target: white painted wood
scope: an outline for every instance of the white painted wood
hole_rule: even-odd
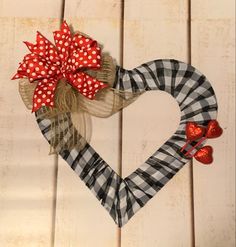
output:
[[[22,41],[27,40],[34,42],[35,40],[36,31],[39,30],[47,36],[52,31],[58,28],[61,6],[60,1],[48,0],[47,11],[43,4],[38,2],[36,6],[32,6],[31,1],[24,1],[18,2],[10,0],[6,1],[0,0],[0,24],[1,28],[0,45],[0,82],[1,86],[0,95],[0,189],[0,246],[7,247],[26,246],[51,246],[53,205],[53,183],[54,157],[48,155],[50,148],[40,132],[34,116],[30,111],[26,109],[18,93],[18,82],[9,80],[11,79],[24,55],[28,52]],[[39,18],[28,18],[37,13]]]
[[[39,1],[33,0],[34,1],[26,0],[22,0],[18,1],[12,0],[1,0],[0,3],[0,16],[3,17],[7,17],[6,16],[10,17],[35,18],[60,18],[61,14],[62,0],[37,0]]]
[[[235,18],[235,1],[231,0],[226,1],[214,0],[204,1],[202,0],[192,1],[192,64],[196,66],[206,75],[213,86],[218,100],[219,109],[218,114],[218,120],[224,130],[223,136],[217,139],[206,142],[214,147],[214,163],[210,166],[206,167],[195,161],[194,164],[194,191],[195,223],[196,247],[210,246],[219,247],[223,246],[228,247],[235,246]]]
[[[61,0],[20,1],[0,0],[0,24],[1,28],[0,45],[0,162],[0,246],[8,247],[23,246],[51,246],[53,229],[53,206],[54,156],[48,156],[49,147],[40,132],[33,116],[23,105],[17,90],[17,81],[9,81],[26,51],[22,42],[24,40],[34,41],[37,29],[52,40],[52,32],[58,28],[62,4]],[[234,1],[208,0],[210,1],[197,0],[192,2],[192,63],[208,77],[214,87],[219,103],[219,121],[224,129],[224,134],[221,138],[207,142],[214,147],[214,165],[205,167],[194,161],[194,187],[195,235],[197,247],[230,247],[235,245],[235,162],[234,158],[235,148],[234,131],[235,115],[235,64]],[[132,68],[144,62],[158,58],[175,58],[187,62],[187,0],[165,0],[157,1],[125,0],[124,67]],[[190,168],[186,166],[142,209],[121,230],[121,247],[167,246],[191,246],[192,237],[191,228],[191,215]],[[65,162],[59,159],[55,238],[55,246],[109,247],[118,246],[117,228],[106,211]],[[143,162],[174,132],[178,125],[179,112],[176,102],[169,96],[161,92],[151,92],[144,95],[136,102],[124,110],[123,127],[123,176],[127,176]],[[90,35],[103,44],[106,50],[119,61],[120,47],[120,28],[121,2],[117,0],[66,0],[65,17],[74,28]],[[92,144],[101,155],[114,169],[118,171],[119,149],[119,123],[118,114],[109,119],[93,119],[94,128]],[[152,116],[150,109],[155,104],[156,115]]]
[[[91,192],[80,179],[62,159],[59,159],[58,189],[56,227],[56,246],[79,246],[88,247],[93,246],[110,247],[117,246],[117,227],[110,216]],[[99,0],[95,1],[89,0],[85,0],[79,1],[73,0],[71,1],[66,1],[65,10],[65,19],[73,26],[74,30],[83,32],[95,39],[104,46],[104,51],[108,51],[115,58],[119,61],[120,35],[120,1],[112,0]],[[93,118],[93,130],[92,145],[114,170],[118,171],[119,145],[119,123],[118,114],[110,118],[106,119]]]
[[[146,2],[139,0],[130,0],[125,2],[124,65],[127,68],[132,68],[151,60],[161,58],[175,58],[186,62],[187,58],[187,0],[175,1],[160,1],[150,0]],[[122,247],[167,246],[177,247],[182,246],[191,247],[191,218],[190,171],[187,164],[160,192],[126,224],[122,230]],[[179,107],[173,98],[163,92],[148,92],[139,99],[133,104],[124,110],[123,125],[123,137],[122,168],[123,176],[127,176],[140,165],[152,154],[174,133],[178,126],[180,117]]]

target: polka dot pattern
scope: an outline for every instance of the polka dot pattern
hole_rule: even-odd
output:
[[[80,49],[85,50],[92,47],[97,47],[97,41],[94,40],[84,36],[84,35],[79,34],[75,34],[73,38],[73,43],[72,41],[71,47],[73,50],[76,49]]]
[[[97,92],[102,89],[106,87],[107,87],[107,85],[90,76],[86,74],[81,72],[82,73],[72,75],[71,73],[70,77],[70,81],[71,81],[73,86],[84,96],[92,100],[93,99],[94,99]]]
[[[101,50],[96,41],[79,34],[72,35],[67,23],[64,21],[61,26],[61,30],[53,32],[54,36],[55,46],[40,33],[37,31],[36,40],[36,45],[29,42],[24,42],[30,51],[31,53],[26,55],[20,64],[16,74],[14,75],[12,79],[29,78],[30,83],[36,81],[38,82],[33,99],[33,112],[40,108],[42,106],[54,107],[54,94],[57,82],[62,78],[66,78],[69,83],[84,96],[89,99],[93,99],[98,91],[108,86],[108,85],[101,82],[83,72],[86,69],[99,69],[101,66]]]
[[[34,112],[38,110],[41,106],[47,106],[52,107],[54,106],[54,102],[55,90],[57,84],[57,80],[53,79],[54,78],[46,79],[46,78],[44,79],[38,83],[34,93],[33,100],[33,107],[32,112]]]
[[[63,22],[60,31],[56,31],[52,34],[54,34],[54,38],[55,44],[60,54],[60,59],[64,61],[68,61],[67,60],[69,56],[70,52],[69,46],[71,42],[71,32],[66,22]]]
[[[41,34],[42,33],[37,32],[36,39],[36,43],[35,45],[28,42],[24,42],[30,51],[35,54],[45,59],[50,63],[56,63],[58,60],[60,63],[60,59],[58,55],[59,55],[55,46]]]
[[[99,47],[97,50],[97,47],[93,47],[88,50],[81,50],[77,51],[77,50],[71,54],[71,58],[68,60],[68,64],[70,68],[70,69],[74,70],[82,68],[89,68],[91,69],[96,68],[100,68],[101,66],[101,57],[100,55],[101,51]]]
[[[56,75],[60,73],[58,66],[50,66],[50,65],[46,59],[42,58],[40,58],[37,54],[31,53],[32,54],[28,54],[24,57],[24,61],[20,64],[17,74],[11,79],[26,78],[28,78],[30,82],[32,82],[36,80],[41,80],[45,78],[55,77]]]

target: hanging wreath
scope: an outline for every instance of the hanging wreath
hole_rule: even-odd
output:
[[[60,30],[54,32],[55,45],[38,32],[36,39],[36,44],[25,42],[30,52],[25,56],[16,73],[12,79],[19,79],[19,92],[27,108],[35,112],[36,117],[40,130],[51,146],[51,153],[58,153],[80,177],[103,205],[120,228],[142,207],[193,157],[204,164],[209,164],[213,162],[213,150],[211,146],[203,146],[207,139],[219,137],[222,133],[222,129],[216,119],[217,115],[217,103],[213,88],[205,76],[192,66],[174,59],[161,59],[148,62],[132,70],[128,70],[116,65],[114,60],[107,54],[101,52],[101,48],[96,41],[80,33],[73,34],[64,20]],[[91,133],[91,116],[107,118],[132,103],[142,94],[152,90],[162,90],[172,95],[178,103],[181,111],[181,120],[178,128],[172,137],[168,140],[136,170],[125,178],[121,178],[101,157],[89,144]]]

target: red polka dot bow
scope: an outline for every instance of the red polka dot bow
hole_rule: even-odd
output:
[[[42,106],[47,106],[54,107],[54,96],[56,87],[59,80],[65,78],[67,82],[82,94],[89,99],[94,99],[96,93],[101,89],[107,87],[107,85],[90,76],[83,71],[86,69],[99,69],[101,66],[101,50],[98,46],[96,41],[79,34],[72,35],[67,23],[64,21],[61,26],[61,30],[53,32],[54,36],[55,46],[41,34],[37,31],[36,41],[36,45],[28,42],[24,42],[27,46],[31,53],[26,55],[21,63],[16,73],[12,79],[29,78],[30,83],[31,82],[37,81],[37,86],[34,93],[33,100],[33,107],[32,112],[36,111]]]

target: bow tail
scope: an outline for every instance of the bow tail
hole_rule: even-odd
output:
[[[54,103],[55,91],[58,80],[54,78],[46,78],[44,79],[39,81],[36,88],[35,89],[33,99],[33,105],[32,112],[33,112],[37,111],[40,107],[44,106],[53,107],[54,105]]]

